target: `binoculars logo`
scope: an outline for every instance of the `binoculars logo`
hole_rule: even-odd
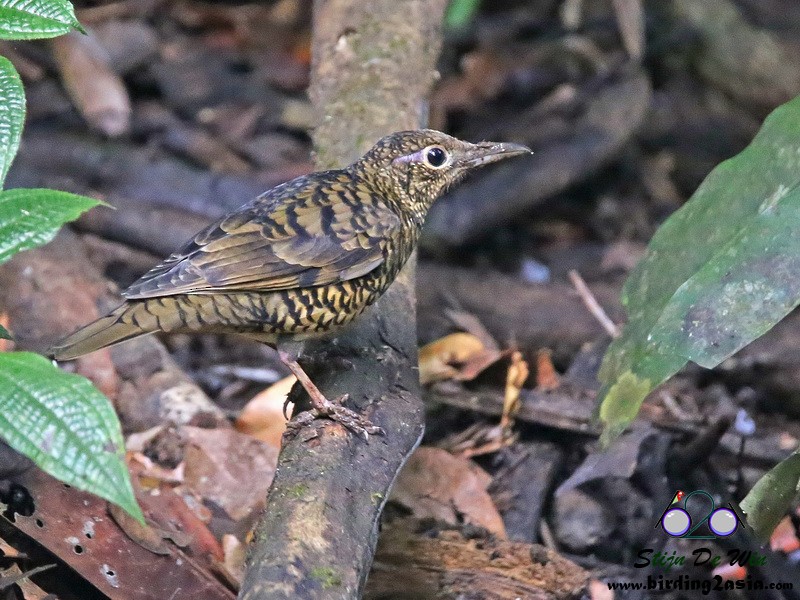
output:
[[[673,537],[689,539],[711,539],[728,537],[734,533],[742,522],[732,505],[717,507],[713,497],[710,493],[702,490],[696,490],[686,494],[682,491],[678,490],[672,500],[667,506],[654,527],[661,526],[665,533]],[[693,497],[692,512],[694,518],[689,514],[688,503]]]

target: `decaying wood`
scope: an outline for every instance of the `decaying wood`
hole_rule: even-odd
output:
[[[555,553],[540,546],[496,540],[466,541],[455,531],[440,532],[435,538],[413,534],[403,527],[391,526],[381,537],[374,571],[367,586],[365,597],[369,599],[388,598],[414,600],[425,598],[449,599],[478,598],[485,600],[514,600],[522,597],[528,600],[564,600],[583,597],[589,573]]]
[[[357,408],[388,433],[385,437],[372,437],[368,444],[331,423],[321,425],[316,436],[303,431],[283,447],[266,511],[251,548],[240,597],[246,600],[288,598],[359,598],[375,549],[380,514],[395,476],[422,437],[423,413],[417,373],[413,265],[408,266],[382,299],[355,326],[324,349],[340,358],[312,375],[329,398],[347,392]],[[319,114],[319,126],[314,135],[318,167],[342,166],[364,152],[376,139],[392,131],[419,127],[421,102],[433,80],[433,71],[440,44],[440,28],[445,2],[378,0],[368,3],[351,0],[318,0],[314,6],[313,62],[310,95]]]

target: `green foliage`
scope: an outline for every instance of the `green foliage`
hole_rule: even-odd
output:
[[[748,523],[753,529],[758,538],[765,542],[768,541],[775,528],[791,506],[797,494],[800,477],[800,454],[793,454],[766,473],[754,486],[743,500],[740,506],[746,514]]]
[[[25,352],[0,353],[0,435],[12,447],[29,457],[44,470],[63,481],[116,503],[142,523],[143,516],[135,498],[124,460],[123,441],[119,422],[108,400],[84,378],[63,372],[41,356]],[[49,189],[15,189],[0,191],[0,264],[18,252],[47,243],[54,237],[61,225],[100,203],[94,199]],[[75,28],[80,29],[71,4],[65,0],[0,0],[0,39],[28,39],[57,36]],[[25,115],[25,96],[19,76],[8,59],[0,57],[0,190],[18,149]],[[0,338],[10,339],[9,333],[0,325]]]
[[[446,11],[444,20],[446,29],[456,30],[462,29],[469,25],[476,15],[479,9],[481,0],[451,0]]]
[[[603,387],[599,412],[604,425],[604,442],[614,438],[633,420],[648,392],[681,369],[690,360],[710,369],[768,330],[800,303],[800,205],[800,96],[775,110],[765,121],[759,133],[744,151],[721,164],[710,174],[687,203],[664,223],[651,241],[647,253],[624,285],[622,300],[630,317],[621,337],[614,341],[607,351],[600,374]]]
[[[10,333],[1,325],[0,326],[0,339],[12,340],[13,339]]]
[[[19,251],[42,245],[53,239],[61,225],[76,218],[85,211],[99,204],[98,200],[65,192],[47,189],[12,189],[0,192],[0,263],[5,262]]]
[[[138,519],[142,519],[141,511],[135,501],[123,458],[124,444],[116,414],[107,399],[85,378],[61,371],[42,356],[27,352],[0,353],[0,387],[2,394],[0,417],[0,430],[9,445],[32,459],[42,468],[59,479],[76,487],[89,490],[99,496],[118,504]]]
[[[5,57],[0,57],[0,92],[2,100],[0,104],[0,188],[4,184],[5,178],[12,161],[18,149],[25,115],[25,98],[21,80],[13,65]]]
[[[19,40],[51,38],[67,33],[73,29],[83,30],[77,20],[71,3],[67,0],[0,0],[0,39]]]

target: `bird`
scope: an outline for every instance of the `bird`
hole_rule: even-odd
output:
[[[528,147],[516,143],[466,142],[432,129],[400,131],[383,137],[359,159],[344,168],[311,173],[276,186],[207,227],[121,293],[125,301],[115,310],[72,333],[51,348],[48,355],[61,362],[140,336],[157,332],[237,334],[276,347],[279,357],[309,395],[311,410],[294,419],[297,428],[319,417],[329,418],[364,437],[384,431],[342,404],[347,395],[329,401],[298,363],[305,339],[328,336],[347,325],[385,292],[413,251],[430,207],[446,190],[480,167],[511,157],[532,153]]]

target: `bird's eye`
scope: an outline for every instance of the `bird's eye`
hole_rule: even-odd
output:
[[[425,150],[425,161],[431,166],[435,168],[439,168],[443,166],[447,160],[448,156],[447,152],[442,148],[438,146],[431,146]]]

